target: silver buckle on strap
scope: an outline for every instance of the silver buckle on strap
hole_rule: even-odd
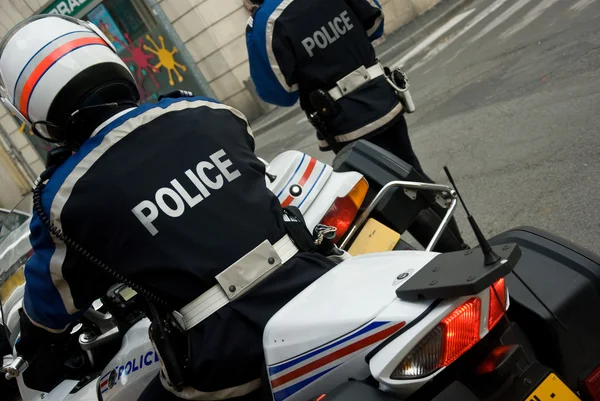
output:
[[[235,299],[257,284],[263,276],[269,274],[271,270],[278,268],[282,263],[281,259],[274,248],[267,239],[259,245],[225,270],[216,276],[216,279],[227,296],[231,300]]]
[[[266,278],[294,256],[299,250],[287,234],[273,246],[267,239],[215,277],[218,283],[202,294],[180,310],[179,314],[174,314],[175,319],[187,330],[192,328],[229,303],[239,297]]]
[[[354,91],[370,81],[370,75],[365,66],[362,66],[357,69],[353,71],[337,82],[337,86],[341,91],[343,95]]]

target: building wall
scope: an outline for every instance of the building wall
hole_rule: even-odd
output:
[[[15,203],[14,200],[30,189],[30,185],[45,167],[37,152],[21,131],[19,125],[0,103],[0,130],[5,140],[0,141],[0,170],[0,193],[0,203],[7,207]],[[0,39],[17,23],[28,17],[45,4],[47,0],[0,0]]]
[[[163,0],[159,3],[191,55],[194,61],[212,88],[217,99],[241,110],[251,119],[258,117],[263,111],[246,86],[245,82],[249,77],[249,67],[245,41],[245,27],[250,14],[243,4],[242,0]]]
[[[244,0],[161,0],[160,4],[162,8],[215,93],[216,97],[221,101],[239,109],[251,120],[263,113],[268,107],[257,99],[251,84],[247,82],[250,76],[249,71],[248,56],[245,44],[245,27],[250,14],[244,5]],[[385,34],[389,34],[437,4],[441,0],[380,0],[386,16]]]

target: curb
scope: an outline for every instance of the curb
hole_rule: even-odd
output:
[[[378,46],[375,50],[387,47],[386,44],[395,39],[402,37],[403,39],[387,48],[378,54],[378,58],[385,64],[397,55],[397,53],[406,51],[431,34],[439,27],[451,19],[457,10],[475,1],[476,0],[441,0],[438,4],[420,16],[417,17],[400,28],[388,36],[385,42]],[[255,136],[256,137],[280,124],[286,120],[302,115],[303,111],[297,103],[287,111],[253,127],[251,122],[251,127]],[[270,113],[276,112],[282,109],[276,109]]]

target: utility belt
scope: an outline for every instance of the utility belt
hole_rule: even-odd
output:
[[[389,85],[393,88],[401,103],[405,112],[410,113],[414,112],[416,108],[409,90],[408,78],[402,69],[398,68],[393,71],[383,65],[378,61],[375,65],[368,67],[362,66],[351,72],[337,82],[335,86],[328,91],[320,89],[314,91],[309,94],[309,101],[312,107],[315,111],[308,116],[309,121],[317,129],[327,142],[332,150],[337,152],[341,147],[327,129],[326,121],[335,117],[341,112],[339,105],[337,101],[359,89],[366,84],[382,76],[384,76]]]
[[[276,271],[299,252],[318,252],[327,256],[344,256],[343,252],[336,248],[333,242],[336,228],[320,225],[315,228],[315,232],[311,235],[299,210],[294,207],[286,207],[284,211],[285,236],[272,245],[267,239],[214,277],[218,283],[178,311],[158,311],[150,304],[151,322],[150,337],[161,361],[161,371],[165,382],[176,393],[181,392],[184,388],[189,387],[192,347],[189,331],[223,307],[241,297]]]

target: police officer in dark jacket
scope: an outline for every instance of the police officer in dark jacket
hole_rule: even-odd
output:
[[[365,139],[385,149],[411,165],[421,174],[426,181],[433,182],[425,173],[412,147],[403,113],[403,105],[394,89],[386,79],[384,68],[378,61],[371,42],[383,35],[384,17],[381,7],[377,0],[297,0],[293,1],[273,0],[251,0],[255,7],[246,29],[246,36],[251,76],[260,97],[266,102],[287,107],[294,105],[299,100],[302,108],[316,127],[319,147],[322,151],[331,150],[337,153],[343,146],[359,139]],[[454,237],[450,242],[461,247],[466,247],[453,218],[449,227]],[[446,211],[434,205],[437,214],[443,215]],[[320,116],[324,104],[328,112]],[[452,245],[442,250],[454,250]],[[437,248],[444,246],[444,239]]]
[[[409,163],[420,169],[419,163],[411,148],[402,112],[403,107],[393,89],[385,79],[383,68],[378,62],[371,42],[383,34],[383,12],[376,0],[333,0],[325,2],[318,0],[297,0],[290,2],[279,0],[265,0],[255,11],[247,26],[247,45],[250,58],[250,71],[259,96],[267,102],[281,106],[293,106],[299,99],[301,108],[309,115],[316,111],[310,99],[310,94],[317,90],[325,90],[337,104],[338,114],[326,120],[327,134],[341,146],[361,138],[376,141]],[[321,151],[332,149],[323,132],[317,132]],[[384,140],[378,137],[400,137],[395,140]]]
[[[48,369],[48,360],[58,361],[74,321],[90,307],[91,302],[105,294],[114,281],[73,246],[50,232],[50,223],[120,275],[144,287],[181,312],[192,343],[190,379],[184,388],[175,388],[165,374],[159,378],[171,392],[163,390],[158,377],[141,399],[166,399],[177,396],[190,399],[217,400],[232,398],[252,398],[260,387],[263,362],[262,333],[269,318],[287,302],[331,267],[332,263],[319,254],[298,250],[287,236],[284,215],[276,196],[265,185],[265,167],[254,154],[254,138],[245,117],[237,110],[209,99],[190,97],[164,99],[153,105],[138,106],[139,93],[129,69],[119,58],[109,41],[94,27],[82,21],[58,16],[35,16],[14,28],[0,44],[1,93],[3,102],[26,123],[32,125],[36,134],[66,147],[69,157],[55,170],[41,193],[41,214],[36,212],[31,223],[31,241],[34,253],[25,266],[26,285],[18,353],[39,362],[40,369],[33,364],[23,377],[29,386],[46,392],[74,371]],[[282,261],[263,263],[273,270],[266,280],[221,288],[215,277],[268,240],[266,248]],[[207,311],[201,300],[209,290],[220,297],[220,307]],[[201,319],[185,313],[188,308],[205,314]],[[243,296],[236,298],[237,292],[252,286]],[[285,256],[280,250],[282,241],[288,245]]]

